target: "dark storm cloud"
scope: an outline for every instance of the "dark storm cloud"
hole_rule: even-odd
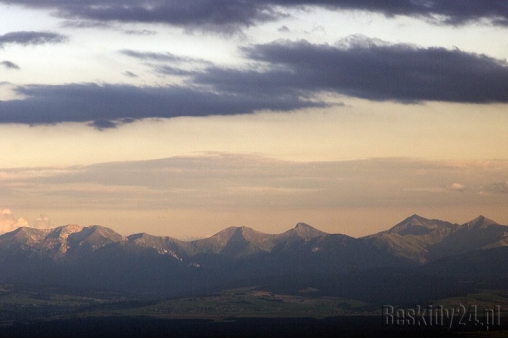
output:
[[[20,100],[0,101],[0,123],[17,123],[34,125],[41,124],[54,124],[62,122],[88,122],[93,121],[91,125],[99,129],[111,128],[126,123],[145,118],[168,118],[182,116],[230,115],[248,113],[265,109],[286,111],[306,107],[325,106],[325,104],[302,99],[295,95],[261,97],[250,93],[221,93],[177,86],[169,87],[139,87],[124,85],[69,84],[67,85],[41,85],[25,86],[16,88],[16,92],[26,98]]]
[[[21,68],[16,64],[10,61],[1,61],[0,64],[8,69],[15,69],[17,70]]]
[[[292,92],[309,95],[320,91],[331,92],[372,100],[391,100],[403,102],[437,101],[473,103],[508,102],[508,64],[504,61],[493,59],[488,56],[441,48],[420,48],[412,45],[400,44],[392,45],[371,40],[358,38],[337,46],[311,44],[307,41],[291,42],[279,42],[257,45],[242,49],[248,58],[268,64],[269,70],[262,71],[210,68],[205,72],[195,74],[193,78],[195,83],[210,85],[222,91],[279,95],[283,93]]]
[[[99,0],[79,1],[57,0],[44,1],[34,0],[0,0],[1,2],[39,8],[56,9],[59,16],[69,19],[86,20],[108,22],[108,21],[127,22],[162,23],[182,27],[189,29],[200,28],[208,30],[224,32],[233,32],[243,27],[249,27],[258,22],[274,20],[283,15],[272,8],[271,4],[262,1],[224,0],[120,0]]]
[[[9,44],[17,44],[26,46],[31,45],[54,44],[63,42],[67,40],[66,36],[51,32],[24,31],[17,31],[4,34],[5,35],[0,35],[0,47]]]
[[[103,0],[78,1],[58,0],[41,1],[37,0],[0,0],[5,3],[41,8],[57,9],[59,15],[68,19],[104,21],[164,23],[189,29],[198,28],[215,31],[231,32],[263,22],[276,20],[286,16],[285,9],[299,7],[323,7],[333,10],[356,10],[380,13],[388,17],[402,15],[422,18],[439,24],[458,25],[485,20],[496,25],[508,25],[508,3],[504,0],[349,0],[254,0],[250,1],[238,0]]]
[[[479,0],[319,0],[315,1],[303,0],[269,0],[273,3],[284,6],[293,6],[297,5],[312,6],[322,6],[332,10],[356,10],[380,13],[388,17],[399,16],[397,15],[416,17],[427,19],[439,24],[460,25],[481,20],[486,20],[495,25],[508,25],[508,3],[504,0],[491,0],[487,1]]]

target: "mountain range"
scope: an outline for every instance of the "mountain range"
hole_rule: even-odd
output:
[[[229,227],[208,238],[189,241],[140,233],[124,237],[108,227],[68,225],[50,229],[38,229],[22,227],[0,236],[0,283],[25,283],[109,289],[149,296],[173,296],[209,292],[228,286],[263,284],[285,284],[284,281],[302,281],[302,287],[319,286],[324,290],[325,281],[336,280],[363,281],[369,277],[386,275],[458,277],[497,278],[502,280],[508,276],[508,227],[481,216],[462,225],[439,220],[431,220],[413,215],[386,231],[359,238],[355,238],[341,234],[328,234],[301,222],[292,229],[280,234],[266,234],[247,227]],[[344,289],[344,283],[336,283]]]

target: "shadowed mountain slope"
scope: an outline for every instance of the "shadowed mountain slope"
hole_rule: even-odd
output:
[[[508,245],[508,226],[504,226],[482,216],[476,218],[462,225],[454,224],[439,220],[429,220],[416,215],[413,215],[386,231],[363,238],[366,243],[379,249],[387,251],[400,258],[419,263],[426,263],[446,256],[464,253],[475,250],[493,248]]]
[[[374,269],[403,268],[422,269],[428,274],[437,274],[459,268],[452,265],[464,264],[481,269],[483,261],[495,262],[505,259],[508,242],[508,226],[500,225],[482,216],[462,225],[427,219],[414,215],[386,231],[358,239],[342,234],[328,234],[303,223],[299,223],[293,228],[280,234],[266,234],[247,227],[229,227],[206,239],[187,241],[141,233],[125,237],[106,227],[69,225],[43,230],[24,227],[0,236],[0,282],[52,284],[71,286],[103,288],[138,293],[145,295],[171,296],[198,290],[206,291],[238,281],[250,282],[266,277],[305,275],[310,276],[349,275]],[[499,253],[501,259],[494,256]]]

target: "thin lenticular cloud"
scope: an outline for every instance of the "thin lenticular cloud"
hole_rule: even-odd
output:
[[[77,198],[84,203],[80,208],[110,208],[121,205],[125,208],[164,208],[196,209],[205,206],[217,211],[232,208],[264,210],[269,203],[269,210],[295,210],[301,208],[356,208],[409,206],[413,209],[473,204],[502,205],[507,203],[506,183],[491,185],[508,174],[508,163],[501,161],[493,162],[487,166],[473,162],[463,163],[459,165],[445,161],[429,161],[395,158],[299,163],[241,154],[223,154],[219,153],[202,156],[175,157],[157,160],[107,163],[61,169],[57,171],[42,170],[27,176],[20,173],[17,179],[13,179],[10,196],[16,203],[29,192],[35,192],[29,199],[45,199],[38,204],[66,206]],[[478,194],[491,186],[491,197],[487,199]],[[456,177],[458,182],[452,183],[447,182],[449,177]],[[427,171],[427,175],[421,175],[421,170]],[[449,192],[458,192],[452,196]]]
[[[0,64],[1,65],[8,69],[13,69],[18,70],[21,68],[18,65],[10,61],[6,61],[8,60],[4,61],[1,61]]]
[[[148,30],[127,30],[123,33],[130,35],[144,35],[142,36],[156,35],[157,33],[156,31]]]
[[[53,44],[65,42],[68,38],[65,36],[57,33],[49,32],[23,31],[18,31],[16,32],[10,32],[0,36],[0,47],[4,47],[6,45],[11,44],[24,45],[22,46],[34,45]]]
[[[165,62],[182,63],[201,63],[210,65],[211,63],[203,59],[192,58],[190,57],[178,56],[168,52],[164,53],[148,52],[135,51],[133,50],[125,49],[118,52],[122,53],[121,54],[137,59],[145,61]]]
[[[139,76],[134,73],[129,71],[125,71],[123,74],[128,77],[135,78],[136,78],[138,77]]]

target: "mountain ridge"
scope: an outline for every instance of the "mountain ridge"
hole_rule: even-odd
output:
[[[140,233],[124,236],[107,227],[97,225],[83,226],[71,224],[48,229],[21,227],[13,231],[0,235],[0,282],[33,282],[60,285],[117,289],[128,292],[168,296],[192,290],[206,289],[239,281],[250,281],[259,277],[301,274],[313,276],[332,274],[350,274],[380,268],[399,268],[416,269],[430,264],[428,271],[446,272],[448,266],[458,262],[469,262],[475,258],[488,261],[497,248],[508,247],[508,228],[482,216],[461,225],[412,215],[386,231],[356,238],[343,234],[328,234],[302,222],[287,231],[277,234],[268,234],[243,226],[226,228],[207,238],[189,241],[185,241],[167,236],[156,236],[145,233]],[[475,251],[484,254],[470,256]]]
[[[299,221],[294,227],[282,233],[274,234],[264,233],[245,226],[234,226],[228,227],[207,238],[187,241],[167,236],[157,236],[146,233],[140,233],[123,236],[110,228],[98,225],[84,226],[70,224],[47,229],[39,229],[24,226],[12,231],[0,235],[0,245],[10,238],[17,239],[31,246],[41,242],[48,244],[52,242],[59,241],[67,246],[72,243],[82,246],[89,246],[96,249],[105,245],[118,242],[127,242],[142,246],[155,248],[159,251],[170,250],[192,256],[201,253],[207,253],[220,254],[227,250],[234,243],[252,247],[254,251],[269,252],[281,242],[308,241],[314,238],[332,235]],[[483,241],[482,247],[491,248],[504,245],[508,240],[501,232],[508,232],[508,226],[501,225],[496,222],[481,215],[463,224],[455,224],[436,219],[427,219],[418,215],[414,214],[387,230],[377,233],[357,238],[380,248],[388,246],[395,246],[406,249],[414,253],[427,252],[427,248],[442,242],[445,238],[462,233],[498,227],[500,231]],[[425,261],[420,257],[416,259]]]
[[[298,222],[294,227],[284,232],[274,234],[261,232],[246,226],[231,226],[224,229],[207,238],[205,238],[194,240],[182,240],[168,236],[159,236],[153,235],[143,232],[130,234],[124,237],[109,227],[98,225],[83,226],[75,224],[68,224],[46,229],[27,226],[21,226],[14,230],[0,234],[1,237],[7,234],[11,234],[16,233],[22,230],[30,230],[46,232],[61,232],[62,230],[71,229],[78,230],[70,233],[78,232],[84,229],[106,229],[119,235],[123,238],[127,238],[139,235],[148,235],[154,237],[166,237],[181,242],[194,242],[228,233],[234,231],[242,230],[242,232],[254,232],[265,235],[272,236],[280,236],[289,232],[295,232],[304,237],[302,232],[308,232],[312,233],[310,238],[328,234],[342,234],[340,233],[327,233],[303,222]],[[387,230],[372,234],[360,237],[358,238],[363,238],[382,233],[394,233],[398,231],[401,225],[416,220],[423,222],[435,222],[452,226],[473,226],[480,227],[480,223],[483,228],[490,225],[495,225],[504,226],[482,215],[479,216],[463,224],[455,224],[437,219],[427,219],[416,214],[413,215],[405,219],[391,228]]]

